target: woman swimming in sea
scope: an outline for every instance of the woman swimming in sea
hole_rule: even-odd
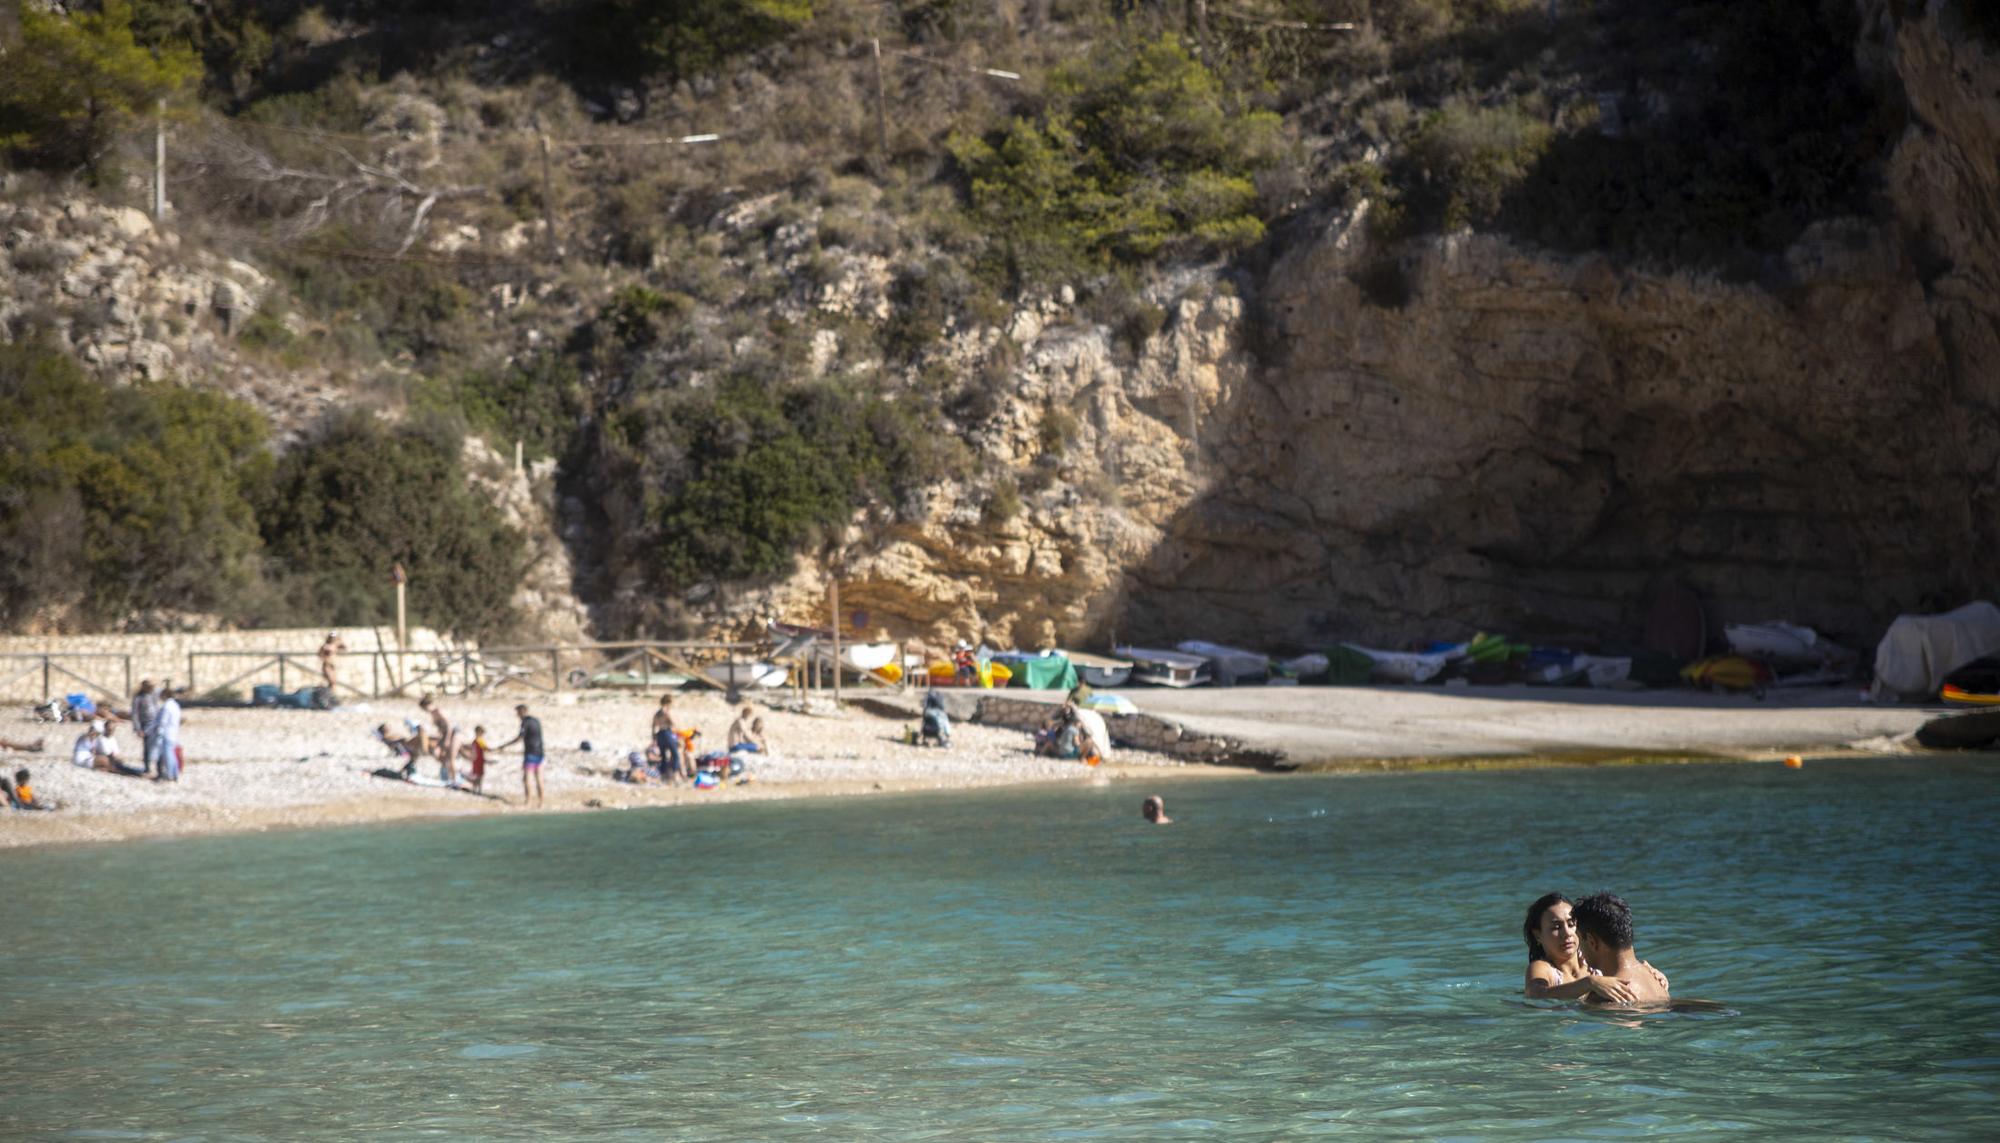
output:
[[[1575,924],[1571,917],[1572,903],[1565,895],[1551,892],[1537,899],[1529,908],[1522,930],[1530,955],[1523,989],[1530,998],[1569,1000],[1590,999],[1624,1004],[1634,998],[1634,990],[1625,982],[1598,974],[1582,958]]]

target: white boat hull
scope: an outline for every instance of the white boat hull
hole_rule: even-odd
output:
[[[1126,647],[1116,648],[1117,653],[1133,662],[1131,680],[1142,684],[1175,688],[1186,688],[1206,684],[1210,679],[1210,667],[1207,659],[1178,652]]]
[[[1095,688],[1113,688],[1125,685],[1133,676],[1133,666],[1113,667],[1089,667],[1077,666],[1078,673],[1080,680]]]
[[[764,662],[739,662],[734,664],[722,663],[708,665],[703,668],[704,675],[712,681],[725,687],[735,687],[741,689],[766,689],[784,686],[789,677],[789,671],[786,667]]]

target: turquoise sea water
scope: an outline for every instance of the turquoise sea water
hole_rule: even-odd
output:
[[[2000,764],[1885,761],[1405,775],[1241,778],[1164,784],[1175,826],[1146,827],[1133,785],[501,818],[4,854],[0,939],[0,1137],[198,1139],[601,1137],[674,1140],[830,1139],[1623,1138],[1686,1133],[1700,1137],[1948,1139],[2000,1136]],[[1541,891],[1605,888],[1634,903],[1641,953],[1712,1009],[1633,1018],[1522,1000],[1521,912]]]

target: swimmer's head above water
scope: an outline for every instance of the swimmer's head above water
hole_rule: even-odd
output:
[[[1635,943],[1630,908],[1623,899],[1609,892],[1601,892],[1585,898],[1575,904],[1573,914],[1577,935],[1585,955],[1592,965],[1601,968],[1607,963],[1615,962],[1618,952],[1631,949]]]
[[[1575,958],[1578,948],[1575,924],[1571,916],[1572,903],[1563,893],[1551,892],[1539,898],[1529,906],[1523,926],[1523,933],[1528,949],[1530,962],[1541,960],[1556,965],[1567,965]]]
[[[1142,818],[1153,824],[1171,824],[1172,819],[1166,815],[1163,798],[1156,795],[1146,797],[1142,803]]]

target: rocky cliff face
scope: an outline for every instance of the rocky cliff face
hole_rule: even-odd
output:
[[[1310,643],[1334,631],[1382,641],[1484,626],[1556,638],[1632,637],[1642,626],[1650,590],[1668,578],[1691,584],[1723,619],[1795,618],[1861,640],[1900,610],[1952,605],[2000,586],[1992,555],[2000,549],[2000,293],[1995,273],[2000,250],[2000,58],[1956,35],[1938,9],[1878,3],[1860,57],[1907,93],[1911,119],[1887,169],[1893,220],[1831,220],[1812,229],[1787,252],[1782,285],[1757,287],[1623,270],[1598,258],[1551,258],[1490,237],[1454,235],[1402,254],[1410,295],[1401,307],[1372,305],[1356,282],[1371,257],[1354,216],[1298,240],[1273,269],[1266,299],[1277,359],[1220,412],[1210,445],[1220,476],[1170,525],[1170,540],[1132,573],[1129,629]]]
[[[1883,174],[1887,208],[1880,217],[1829,219],[1807,231],[1762,283],[1648,272],[1600,258],[1555,256],[1488,235],[1458,234],[1386,250],[1369,245],[1364,210],[1292,227],[1263,278],[1242,298],[1216,270],[1183,270],[1146,288],[1165,321],[1147,338],[1092,321],[1066,292],[1022,305],[1001,328],[951,329],[930,363],[961,376],[1007,361],[995,412],[964,430],[981,471],[938,487],[903,519],[860,515],[849,528],[841,559],[842,610],[897,638],[981,637],[1025,646],[1196,637],[1274,645],[1463,635],[1480,626],[1586,645],[1635,639],[1656,586],[1683,581],[1712,601],[1712,620],[1790,617],[1862,644],[1893,614],[2000,590],[2000,57],[1961,31],[1954,4],[1862,0],[1857,60],[1908,114]],[[134,379],[206,377],[296,424],[338,394],[232,357],[227,342],[268,287],[251,267],[179,252],[142,215],[80,206],[0,209],[0,318],[53,325],[84,359]],[[562,513],[573,553],[558,545],[546,474],[517,478],[484,454],[467,457],[536,537],[536,570],[519,601],[546,615],[554,638],[582,632],[567,559],[592,560],[577,505]],[[829,568],[804,559],[790,578],[753,590],[690,593],[684,612],[716,633],[744,632],[768,618],[824,622]],[[892,265],[856,254],[815,287],[777,303],[873,322],[886,317]],[[860,367],[833,328],[812,340],[813,368]],[[750,226],[760,208],[750,202],[717,225]],[[616,623],[617,593],[594,602]]]
[[[1260,292],[1262,367],[1244,351],[1251,325],[1235,297],[1175,304],[1168,324],[1129,367],[1115,364],[1107,329],[1065,325],[1058,305],[1017,317],[1020,395],[1005,426],[978,443],[1025,471],[1036,465],[1033,411],[1048,404],[1075,411],[1083,429],[1055,487],[1007,522],[984,520],[949,488],[928,520],[863,539],[845,572],[843,602],[904,634],[986,635],[1027,645],[1120,636],[1317,645],[1336,637],[1390,642],[1490,628],[1589,645],[1637,639],[1654,589],[1678,580],[1711,601],[1711,622],[1789,617],[1863,644],[1897,611],[1948,606],[2000,587],[2000,199],[2000,59],[1959,33],[1951,6],[1869,3],[1857,58],[1911,113],[1886,172],[1891,218],[1826,220],[1794,243],[1774,281],[1751,285],[1634,270],[1598,257],[1554,257],[1488,235],[1458,234],[1384,252],[1365,240],[1364,209],[1289,235]],[[825,578],[811,568],[755,605],[810,615]],[[1361,285],[1390,256],[1408,294],[1380,305]],[[1110,485],[1116,500],[1083,493]]]

